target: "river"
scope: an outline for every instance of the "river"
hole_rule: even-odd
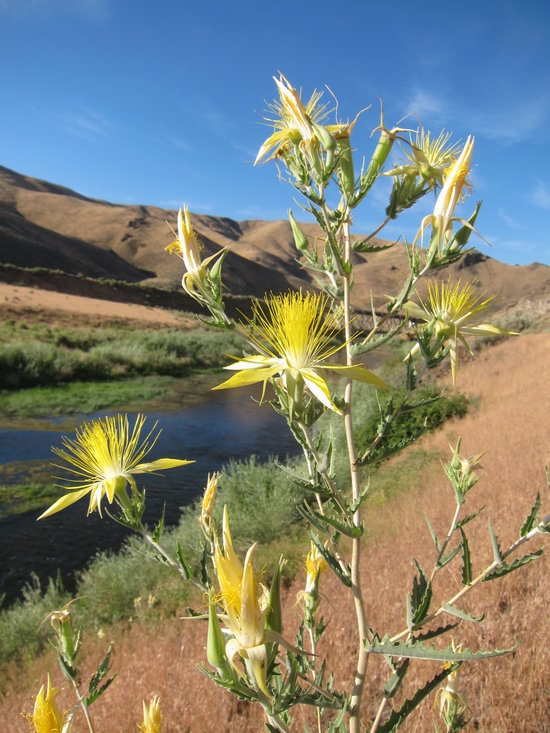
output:
[[[163,476],[137,476],[138,486],[147,486],[147,510],[145,521],[154,522],[159,516],[166,501],[166,525],[177,523],[182,506],[188,504],[202,492],[208,473],[218,470],[232,458],[241,459],[253,454],[263,460],[271,455],[284,456],[298,453],[298,446],[290,434],[285,421],[267,405],[259,405],[251,398],[248,389],[210,392],[212,377],[183,384],[181,396],[172,403],[147,412],[145,428],[152,428],[156,420],[163,433],[147,458],[151,460],[162,457],[193,459],[195,463],[165,472]],[[75,570],[83,567],[96,552],[107,548],[118,549],[129,532],[106,517],[100,519],[96,511],[86,519],[88,500],[84,499],[67,509],[40,522],[35,522],[40,510],[0,519],[0,594],[6,593],[6,603],[19,596],[21,589],[34,572],[43,582],[59,570],[64,583],[71,589]],[[61,446],[61,436],[74,437],[74,428],[89,419],[117,413],[117,411],[103,411],[92,415],[33,421],[28,425],[12,424],[5,421],[0,425],[0,465],[18,461],[42,462],[46,465],[52,462],[51,446]],[[25,478],[24,471],[13,477],[14,483],[23,482]],[[131,423],[136,414],[128,412]]]

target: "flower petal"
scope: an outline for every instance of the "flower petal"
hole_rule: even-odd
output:
[[[332,401],[330,397],[330,393],[328,387],[324,378],[319,375],[311,369],[302,369],[300,371],[305,383],[312,394],[324,405],[328,408],[340,414],[340,411]]]
[[[245,386],[263,381],[264,382],[276,374],[280,371],[280,367],[279,365],[273,366],[257,368],[246,368],[240,371],[221,384],[211,388],[215,390]]]
[[[374,373],[360,365],[343,366],[337,365],[324,365],[324,368],[344,372],[346,376],[352,379],[366,383],[375,385],[381,388],[387,389],[388,385],[376,375]]]
[[[63,496],[38,517],[39,520],[52,515],[60,511],[74,503],[92,491],[95,486],[91,485],[79,491],[75,491]]]
[[[154,461],[140,464],[132,468],[132,473],[149,473],[166,469],[179,467],[185,465],[196,462],[193,460],[187,460],[167,458],[162,458]]]

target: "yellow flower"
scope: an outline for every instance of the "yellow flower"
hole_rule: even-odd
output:
[[[314,91],[305,107],[302,102],[300,94],[281,73],[279,79],[273,77],[279,91],[280,101],[269,105],[270,109],[276,115],[275,119],[265,118],[274,125],[274,133],[262,144],[255,161],[255,165],[272,150],[274,151],[267,160],[275,158],[279,153],[284,152],[294,145],[306,150],[318,144],[319,140],[319,130],[315,128],[328,116],[327,104],[319,104],[323,93]],[[329,133],[340,131],[345,125],[337,124],[325,126],[325,130]]]
[[[106,495],[110,504],[117,494],[122,501],[127,500],[126,489],[128,483],[137,491],[133,474],[151,473],[192,463],[193,461],[165,458],[149,462],[141,462],[146,454],[150,452],[161,432],[152,437],[157,423],[140,444],[140,434],[146,418],[141,415],[137,416],[134,426],[130,428],[127,415],[119,415],[86,423],[77,430],[74,441],[63,436],[64,449],[52,448],[54,453],[73,467],[59,466],[73,476],[65,479],[72,484],[66,488],[70,493],[62,497],[41,515],[39,519],[49,516],[69,506],[90,493],[88,514],[97,509],[101,516],[101,499]]]
[[[46,694],[44,685],[43,684],[35,700],[33,715],[28,717],[33,725],[36,733],[61,733],[64,725],[64,716],[60,711],[56,702],[55,698],[59,690],[51,687],[50,677],[48,673]]]
[[[508,331],[487,323],[472,323],[476,316],[485,311],[495,296],[490,297],[485,300],[475,294],[471,285],[467,284],[462,288],[460,279],[453,286],[449,277],[447,283],[428,282],[428,301],[426,302],[419,298],[420,306],[411,302],[406,305],[406,310],[410,316],[424,320],[442,343],[449,343],[453,383],[455,383],[458,359],[457,352],[458,340],[472,353],[470,348],[465,339],[465,334],[473,334],[518,335],[514,332]],[[420,349],[417,343],[410,353],[415,353]]]
[[[220,587],[221,601],[225,611],[223,621],[234,637],[227,642],[225,649],[228,660],[240,675],[240,671],[233,661],[237,653],[242,658],[250,678],[254,679],[258,688],[269,697],[269,692],[266,685],[266,676],[267,654],[265,643],[265,618],[268,607],[268,593],[266,588],[254,578],[252,566],[252,556],[255,546],[251,546],[246,554],[244,568],[233,549],[228,520],[227,507],[224,507],[223,522],[223,553],[215,537],[214,563]]]
[[[140,726],[138,723],[138,728],[144,733],[160,733],[162,719],[160,711],[160,703],[159,696],[155,696],[150,700],[149,707],[143,700],[143,722]]]
[[[435,140],[431,136],[431,131],[421,128],[417,131],[415,140],[410,138],[411,151],[405,151],[410,163],[400,166],[389,171],[384,175],[405,175],[411,173],[420,175],[431,188],[436,188],[443,185],[445,171],[449,169],[455,162],[460,148],[459,143],[448,144],[452,134],[443,130]]]
[[[171,254],[175,253],[183,260],[186,271],[182,278],[182,286],[193,299],[210,301],[212,296],[207,267],[209,263],[221,256],[225,256],[227,249],[223,249],[201,262],[199,239],[191,224],[190,218],[187,206],[184,206],[184,214],[180,208],[178,216],[178,239],[167,246],[166,250]]]
[[[200,524],[206,534],[210,535],[212,516],[220,476],[219,472],[212,475],[208,474],[207,484],[201,505]]]
[[[336,412],[340,412],[331,399],[327,383],[319,372],[324,369],[337,370],[352,378],[382,387],[387,386],[376,375],[359,365],[349,366],[323,363],[345,345],[335,344],[334,339],[340,330],[336,316],[332,313],[325,315],[327,300],[324,296],[308,294],[304,296],[301,291],[266,297],[266,310],[256,301],[253,306],[248,338],[259,353],[239,360],[224,368],[239,372],[213,389],[235,388],[261,382],[265,385],[268,380],[278,375],[289,399],[289,406],[291,414],[295,406],[300,409],[303,403],[303,393],[305,387],[326,407]]]
[[[326,562],[323,556],[314,542],[311,542],[311,547],[306,559],[306,568],[307,572],[305,592],[307,593],[312,590],[321,572],[326,569]]]
[[[414,243],[419,239],[423,240],[423,236],[426,226],[431,225],[437,235],[438,247],[439,249],[452,228],[452,222],[457,221],[465,222],[460,218],[454,217],[454,211],[463,194],[464,187],[468,187],[467,177],[470,171],[470,167],[475,139],[469,135],[460,155],[455,161],[445,176],[442,189],[437,199],[433,212],[423,219],[418,233],[415,238]]]

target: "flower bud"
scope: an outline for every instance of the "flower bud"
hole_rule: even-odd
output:
[[[309,251],[309,242],[306,236],[295,219],[293,215],[292,210],[289,210],[288,216],[295,242],[296,248],[300,251]]]

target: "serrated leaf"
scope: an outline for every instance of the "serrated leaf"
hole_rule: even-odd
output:
[[[365,639],[364,644],[368,652],[390,656],[437,661],[457,662],[478,660],[501,656],[513,652],[517,646],[506,649],[482,650],[473,652],[468,649],[456,650],[451,646],[441,649],[431,646],[426,646],[420,641],[414,639],[407,642],[391,642],[387,634],[382,640],[375,634],[372,641]]]
[[[437,567],[441,568],[448,564],[458,553],[462,547],[462,543],[459,543],[455,548],[445,555],[440,558],[437,563]]]
[[[336,575],[338,576],[342,583],[348,587],[351,587],[352,583],[351,578],[351,570],[349,564],[345,572],[342,568],[333,554],[325,548],[319,539],[314,533],[310,533],[311,538],[320,553]]]
[[[487,581],[502,577],[527,564],[538,557],[544,552],[542,548],[536,552],[525,555],[521,558],[515,560],[508,564],[501,564],[494,568],[485,575],[482,580]]]
[[[432,591],[431,584],[427,579],[425,573],[415,558],[414,563],[418,571],[418,576],[413,577],[413,586],[410,600],[412,612],[412,623],[410,628],[414,628],[418,624],[424,619],[428,612],[432,597]]]
[[[503,563],[500,546],[499,547],[498,539],[493,529],[492,524],[489,517],[488,523],[491,540],[494,556],[494,561],[500,565]]]
[[[112,677],[101,684],[109,672],[111,664],[111,655],[113,646],[111,643],[103,660],[91,678],[89,684],[88,695],[85,701],[86,705],[89,706],[109,687],[116,677],[116,674]]]
[[[476,517],[483,511],[485,507],[483,506],[474,512],[469,515],[468,515],[461,520],[457,522],[456,526],[457,530],[464,526],[471,521]]]
[[[484,614],[478,617],[475,617],[449,604],[442,604],[442,609],[447,613],[451,615],[459,618],[463,620],[477,623],[481,623],[484,619]]]
[[[520,530],[520,538],[526,535],[534,528],[537,519],[541,504],[540,495],[540,491],[537,495],[535,502],[526,520],[522,526]]]
[[[384,686],[384,695],[387,699],[393,697],[399,688],[404,677],[408,669],[410,661],[409,659],[405,659],[400,664],[396,666],[392,675],[388,681]]]
[[[448,677],[448,675],[458,668],[459,664],[455,664],[444,668],[421,688],[416,691],[415,695],[411,698],[406,700],[398,711],[393,709],[387,721],[378,727],[378,733],[394,733],[413,710],[437,687]]]
[[[164,527],[164,523],[166,507],[166,502],[164,502],[162,513],[160,518],[152,534],[153,539],[157,544],[160,540],[162,532]]]
[[[471,584],[472,578],[472,572],[471,557],[468,542],[465,534],[462,528],[460,528],[460,531],[462,539],[461,548],[462,546],[462,557],[463,561],[462,576],[462,581],[463,585],[467,586]]]

